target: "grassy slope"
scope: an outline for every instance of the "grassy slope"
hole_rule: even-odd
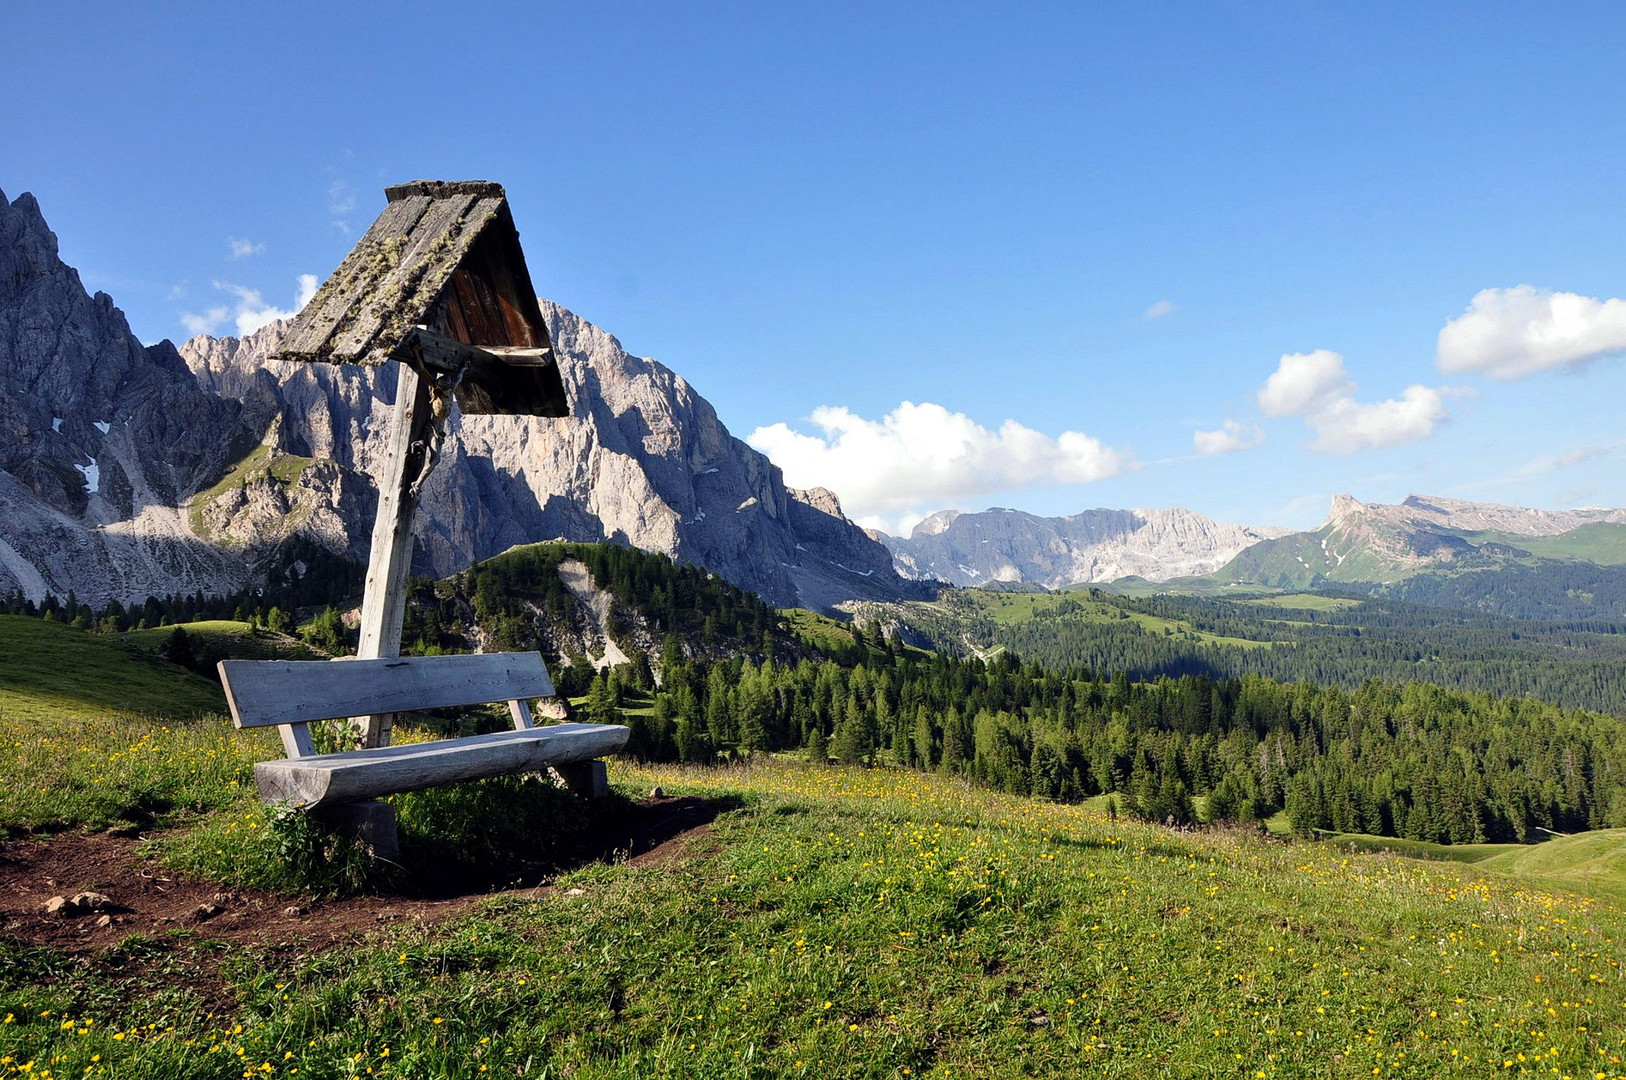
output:
[[[743,770],[614,768],[621,791],[650,787],[738,804],[674,864],[594,864],[560,879],[554,893],[505,896],[437,928],[381,923],[378,939],[315,957],[237,949],[223,959],[241,1006],[208,1018],[183,988],[149,993],[120,980],[140,966],[14,951],[0,961],[0,1010],[19,1019],[0,1028],[0,1055],[44,1063],[64,1077],[96,1065],[123,1076],[353,1075],[646,1077],[1157,1076],[1481,1076],[1489,1073],[1619,1077],[1626,1036],[1619,985],[1626,916],[1608,904],[1534,890],[1461,864],[1345,854],[1324,846],[1263,841],[1246,834],[1180,834],[1104,818],[1096,812],[986,793],[935,776],[766,764]],[[186,940],[135,941],[119,953],[174,963]]]
[[[319,659],[324,657],[300,640],[291,636],[255,630],[250,624],[231,620],[207,620],[179,624],[193,640],[194,652],[210,644],[220,647],[222,654],[235,659]],[[156,652],[166,645],[175,627],[168,626],[153,629],[132,631],[122,635],[124,640],[146,652]]]
[[[204,536],[203,509],[227,491],[264,478],[272,479],[286,488],[296,484],[306,468],[314,463],[314,459],[275,451],[262,442],[233,467],[216,484],[194,496],[188,504],[189,523],[194,533]]]
[[[1609,829],[1555,838],[1536,844],[1480,844],[1446,845],[1362,834],[1332,834],[1321,837],[1324,843],[1361,852],[1387,852],[1420,859],[1446,860],[1474,864],[1482,869],[1505,874],[1520,881],[1553,889],[1566,890],[1601,899],[1626,909],[1626,829]]]
[[[1077,604],[1083,609],[1067,617],[1086,621],[1107,623],[1121,621],[1123,609],[1076,592],[1044,594],[1011,594],[972,589],[959,593],[979,611],[991,617],[996,624],[1011,624],[1031,620],[1037,613],[1052,611],[1063,603]],[[1130,611],[1128,619],[1148,633],[1162,634],[1171,633],[1188,635],[1202,644],[1222,644],[1250,648],[1270,647],[1271,643],[1214,634],[1197,630],[1191,623]]]
[[[247,773],[253,758],[271,756],[275,734],[235,732],[223,715],[224,701],[218,686],[118,640],[35,619],[0,615],[0,777],[0,835],[26,829],[163,823],[234,804],[252,784]]]
[[[936,776],[765,763],[743,770],[614,767],[620,792],[643,793],[653,784],[735,807],[673,864],[592,864],[561,879],[554,893],[503,896],[436,928],[381,922],[377,938],[311,957],[278,948],[210,950],[187,932],[139,931],[108,953],[72,956],[0,942],[0,1058],[58,1076],[202,1077],[391,1075],[754,1076],[1280,1076],[1529,1074],[1620,1077],[1626,1039],[1621,986],[1626,899],[1604,895],[1599,878],[1620,872],[1621,831],[1495,854],[1474,866],[1261,840],[1246,832],[1181,834],[1105,818],[1098,810],[1001,796]],[[101,699],[155,664],[103,637],[0,619],[0,653],[15,684],[21,659],[98,668],[113,688],[74,684],[48,724],[0,714],[0,830],[35,823],[141,821],[183,810],[236,818],[251,804],[246,763],[270,750],[216,722],[117,721]],[[211,1014],[185,979],[155,979],[151,972],[220,970],[238,1004]],[[182,699],[173,686],[131,681],[146,702]],[[1563,878],[1604,898],[1581,898],[1541,883]],[[231,821],[208,834],[231,844]]]
[[[845,624],[827,616],[804,609],[793,608],[789,609],[779,609],[778,614],[784,617],[795,635],[817,648],[833,651],[851,647],[854,641],[851,631]]]
[[[1272,607],[1290,610],[1331,611],[1359,605],[1361,601],[1347,597],[1300,593],[1248,599],[1245,602],[1265,607]]]
[[[1498,540],[1543,558],[1580,560],[1605,565],[1626,565],[1626,525],[1607,523],[1592,523],[1557,536],[1547,537],[1531,537],[1492,533],[1480,534],[1469,538],[1477,541],[1480,537]]]
[[[224,710],[224,698],[216,685],[114,638],[78,631],[61,624],[19,616],[0,616],[0,714],[18,720],[49,721],[61,716],[69,720],[112,717],[128,713],[182,717]]]
[[[1540,881],[1554,888],[1568,889],[1602,899],[1626,909],[1626,829],[1611,829],[1558,838],[1537,845],[1515,847],[1487,858],[1480,865],[1487,869],[1512,875],[1521,880]]]

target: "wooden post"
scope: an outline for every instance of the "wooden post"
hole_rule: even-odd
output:
[[[438,433],[429,384],[410,364],[398,363],[398,381],[385,461],[377,477],[378,501],[360,621],[359,659],[393,658],[399,654],[414,538],[413,521],[424,479],[434,463]],[[354,720],[364,747],[388,746],[394,714],[359,717]]]

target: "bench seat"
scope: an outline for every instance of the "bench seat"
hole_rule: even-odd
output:
[[[261,796],[268,802],[325,810],[366,803],[378,796],[478,778],[550,770],[573,791],[596,798],[608,791],[603,758],[624,749],[631,731],[626,726],[573,723],[536,727],[528,701],[555,695],[541,655],[531,652],[324,661],[224,660],[217,665],[235,726],[239,728],[278,726],[286,758],[256,763],[254,770]],[[309,723],[487,704],[506,702],[515,730],[426,742],[387,746],[390,723],[381,724],[384,744],[341,753],[317,754]]]
[[[325,805],[358,801],[460,781],[513,773],[540,772],[552,766],[590,761],[618,752],[627,742],[629,731],[625,726],[570,723],[432,741],[259,762],[253,768],[262,798],[312,810]]]

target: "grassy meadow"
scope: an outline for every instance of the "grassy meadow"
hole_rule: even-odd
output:
[[[136,928],[110,946],[67,951],[0,933],[0,1077],[1019,1077],[1626,1076],[1626,899],[1596,886],[1626,858],[1619,832],[1495,852],[1472,864],[1226,831],[1176,832],[1115,819],[1105,805],[1067,806],[989,792],[933,775],[760,758],[736,768],[612,766],[613,802],[592,807],[532,780],[504,779],[401,798],[405,874],[432,875],[461,859],[541,851],[660,787],[718,808],[716,820],[654,859],[565,861],[546,888],[494,891],[433,926],[370,917],[365,937],[336,947],[221,944],[202,927]],[[238,885],[272,888],[301,903],[391,908],[391,895],[308,899],[330,887],[287,866],[290,839],[257,805],[249,764],[278,752],[274,735],[236,733],[218,712],[149,717],[8,675],[0,685],[0,829],[55,832],[48,843],[73,844],[82,832],[136,823],[149,840],[138,857]],[[152,662],[122,644],[86,634],[110,678],[134,678]],[[177,701],[205,706],[209,695],[161,668]]]

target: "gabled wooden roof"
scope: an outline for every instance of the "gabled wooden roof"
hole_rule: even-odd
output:
[[[464,411],[565,415],[568,410],[548,335],[502,186],[486,181],[419,181],[385,188],[388,206],[286,330],[273,357],[288,360],[378,365],[394,359],[425,367],[425,342],[443,360],[449,345],[473,346],[461,350],[455,368],[463,374],[456,395]]]

